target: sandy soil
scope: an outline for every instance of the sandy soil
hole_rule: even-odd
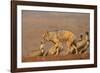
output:
[[[79,35],[84,32],[89,31],[89,14],[87,13],[66,13],[62,12],[64,13],[58,12],[51,12],[35,11],[24,11],[26,10],[22,11],[22,59],[23,59],[22,61],[24,62],[29,61],[48,60],[57,60],[61,59],[60,60],[63,58],[64,59],[81,59],[79,58],[83,56],[75,55],[70,55],[62,57],[57,57],[53,56],[47,57],[43,58],[45,57],[41,57],[33,58],[31,55],[33,54],[32,50],[33,51],[39,48],[40,46],[40,42],[42,38],[42,34],[46,31],[48,30],[49,31],[64,30],[70,31],[74,33],[78,39],[79,37]],[[90,57],[86,55],[85,54],[83,59],[86,59]],[[40,58],[42,59],[39,59]]]
[[[65,61],[70,60],[78,60],[89,59],[89,53],[85,53],[87,54],[83,54],[79,55],[80,54],[74,55],[70,54],[65,56],[47,56],[45,57],[41,56],[33,57],[31,56],[23,57],[23,60],[21,61],[26,62],[30,62],[43,61],[52,61],[63,60],[67,60]]]

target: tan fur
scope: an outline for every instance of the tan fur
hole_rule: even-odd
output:
[[[72,52],[73,50],[76,49],[76,51],[78,51],[79,52],[79,54],[82,54],[83,51],[86,51],[89,48],[89,35],[85,33],[85,34],[83,34],[81,35],[81,40],[78,40],[77,42],[75,42],[75,45],[72,46],[71,48],[72,48]],[[79,51],[78,50],[79,50]]]
[[[64,41],[66,41],[66,46],[67,44],[66,48],[67,47],[66,49],[68,54],[70,52],[71,48],[71,46],[74,40],[75,40],[75,36],[72,32],[68,31],[61,30],[61,31],[47,32],[43,34],[42,46],[46,41],[50,41],[54,43],[54,46],[52,46],[57,48],[52,48],[57,50],[56,51],[58,55],[59,53],[59,49],[62,49],[62,47],[61,43]],[[54,50],[50,50],[52,51]],[[41,46],[41,48],[42,48],[42,47]]]
[[[57,49],[54,47],[50,48],[48,51],[48,55],[57,55]]]

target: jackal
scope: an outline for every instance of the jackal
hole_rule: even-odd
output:
[[[63,48],[62,43],[64,41],[65,41],[67,46],[66,45],[67,49],[66,47],[66,53],[68,54],[70,52],[72,43],[74,42],[75,38],[75,36],[73,32],[62,30],[58,31],[54,31],[52,32],[46,31],[43,35],[43,39],[42,39],[40,48],[41,50],[44,46],[46,42],[46,41],[50,41],[55,44],[53,45],[55,46],[52,46],[56,48],[53,48],[57,50],[57,54],[59,54],[59,50]]]

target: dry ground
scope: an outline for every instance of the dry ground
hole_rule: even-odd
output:
[[[31,56],[23,57],[23,62],[29,62],[42,61],[51,61],[64,60],[76,60],[89,59],[89,53],[85,53],[85,54],[78,55],[80,54],[74,55],[70,54],[65,56],[47,56],[45,57],[41,56],[33,57]]]

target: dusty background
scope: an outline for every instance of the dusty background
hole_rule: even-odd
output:
[[[31,11],[23,10],[22,13],[22,39],[23,37],[22,42],[22,58],[29,56],[32,56],[30,55],[34,53],[31,51],[37,50],[35,49],[39,49],[40,44],[40,40],[42,39],[41,35],[46,31],[49,30],[47,31],[63,30],[67,30],[73,32],[77,37],[78,39],[79,37],[79,35],[84,32],[87,31],[89,31],[89,16],[91,16],[87,13],[71,13],[71,12],[69,13],[65,12],[67,13],[61,12],[49,12],[45,11],[47,12],[39,11]]]

